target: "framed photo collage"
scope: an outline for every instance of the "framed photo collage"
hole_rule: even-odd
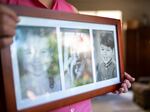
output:
[[[113,91],[118,88],[119,85],[123,78],[123,65],[122,52],[121,28],[120,21],[118,20],[93,16],[89,16],[77,14],[70,14],[62,12],[55,13],[55,11],[50,11],[42,9],[35,9],[33,8],[26,10],[22,7],[11,6],[17,13],[19,15],[20,21],[17,26],[16,34],[13,38],[13,43],[7,48],[1,50],[1,60],[6,59],[9,61],[7,63],[2,61],[3,67],[3,76],[7,75],[5,68],[6,64],[10,66],[9,78],[4,78],[5,82],[6,82],[10,79],[12,83],[12,88],[5,91],[7,97],[13,100],[14,105],[9,111],[15,110],[23,112],[33,111],[40,112],[47,110],[53,109],[73,103],[109,92]],[[12,95],[8,95],[9,91],[13,91]],[[5,88],[9,85],[5,83]],[[36,13],[40,11],[40,14]]]

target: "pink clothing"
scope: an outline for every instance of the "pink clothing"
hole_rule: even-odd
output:
[[[65,1],[66,0],[54,0],[54,2],[51,8],[53,10],[63,11],[68,12],[75,13],[74,9],[73,11],[73,6]]]
[[[12,4],[22,6],[36,7],[41,8],[47,8],[47,7],[43,5],[40,1],[36,0],[0,0],[0,3],[8,4]],[[75,13],[72,5],[68,3],[64,0],[53,0],[53,1],[52,5],[50,9],[59,11],[63,11],[68,12]]]
[[[62,108],[51,111],[48,112],[92,112],[92,109],[91,100],[86,100],[84,101],[70,105]]]
[[[90,100],[86,100],[84,101],[70,105],[62,108],[51,111],[49,112],[92,112],[91,100],[90,102]],[[0,3],[7,4],[11,4],[23,6],[35,7],[42,8],[47,8],[47,7],[43,5],[40,1],[36,0],[0,0]],[[75,13],[75,12],[72,5],[68,3],[64,0],[53,0],[53,3],[51,8],[49,9],[55,10],[69,12]]]

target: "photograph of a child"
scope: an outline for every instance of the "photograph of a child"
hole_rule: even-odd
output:
[[[117,72],[115,59],[115,55],[114,40],[114,32],[112,31],[96,30],[93,31],[94,41],[94,48],[95,60],[97,61],[95,61],[97,81],[101,81],[111,79],[117,77]]]
[[[88,84],[93,82],[92,66],[91,51],[91,43],[89,34],[89,30],[85,30],[66,28],[61,28],[62,46],[64,70],[65,84],[65,88],[71,88],[80,86]]]
[[[20,84],[21,90],[21,95],[22,99],[35,99],[39,97],[40,95],[44,95],[52,93],[61,90],[61,83],[59,65],[58,54],[57,45],[56,30],[55,28],[47,27],[40,27],[22,26],[18,26],[16,35],[17,33],[15,40],[19,69]]]

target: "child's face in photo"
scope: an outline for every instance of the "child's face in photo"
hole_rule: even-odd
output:
[[[100,51],[101,57],[104,63],[107,64],[112,58],[113,54],[113,50],[111,49],[112,48],[105,45],[101,44],[100,47]]]
[[[49,49],[48,38],[40,38],[33,36],[30,38],[29,38],[23,46],[22,48],[23,50],[23,63],[26,68],[27,71],[35,74],[41,74],[41,72],[43,72],[47,71],[48,67],[50,66],[51,60],[51,54]]]

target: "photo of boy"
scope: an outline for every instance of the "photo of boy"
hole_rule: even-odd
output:
[[[41,95],[45,95],[57,91],[61,90],[61,83],[59,67],[58,62],[58,58],[57,44],[57,40],[55,32],[55,28],[51,28],[33,27],[25,27],[21,26],[17,28],[17,34],[15,40],[15,45],[16,43],[18,61],[20,82],[21,92],[22,99],[34,99]]]
[[[96,63],[96,67],[97,81],[99,81],[111,79],[115,77],[117,77],[117,73],[115,60],[114,56],[115,58],[114,43],[114,36],[113,31],[102,31],[100,32],[99,33],[99,41],[97,41],[98,43],[94,40],[95,43],[99,45],[97,48],[95,46],[95,52],[98,52],[97,54],[95,53],[96,59],[99,58],[101,59]]]

